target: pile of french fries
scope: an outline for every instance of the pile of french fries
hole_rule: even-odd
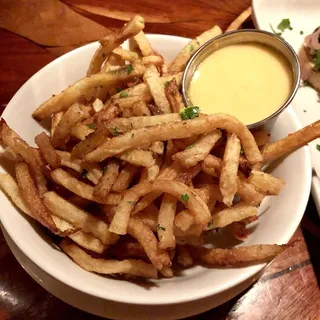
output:
[[[23,213],[31,217],[61,238],[60,248],[85,270],[102,274],[121,274],[153,278],[174,276],[174,263],[187,267],[197,263],[213,266],[236,266],[269,261],[285,249],[288,245],[257,245],[227,249],[204,247],[211,232],[224,227],[238,240],[245,241],[249,235],[248,224],[258,219],[258,207],[266,195],[278,195],[285,182],[261,170],[264,165],[293,151],[320,136],[320,121],[279,141],[270,143],[268,132],[263,130],[251,133],[246,126],[232,116],[224,114],[202,115],[197,107],[184,107],[180,92],[182,73],[190,57],[205,42],[221,33],[220,27],[215,26],[191,41],[170,64],[166,63],[158,52],[154,51],[144,33],[144,18],[136,16],[119,31],[100,40],[100,46],[92,58],[87,76],[45,102],[32,113],[36,120],[52,119],[50,135],[44,132],[35,137],[35,147],[30,146],[1,119],[0,126],[0,138],[4,150],[0,156],[15,166],[15,177],[2,173],[0,177],[1,189]],[[130,43],[130,50],[123,49],[121,45],[128,39]]]

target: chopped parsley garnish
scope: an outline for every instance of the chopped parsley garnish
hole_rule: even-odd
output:
[[[187,202],[189,199],[189,198],[188,194],[183,194],[181,195],[181,199],[183,202]]]
[[[88,170],[84,169],[83,169],[81,173],[82,178],[86,178],[88,173]]]
[[[96,123],[92,123],[92,124],[87,125],[89,129],[94,129],[96,127]]]
[[[134,138],[134,133],[132,133],[131,138]]]
[[[198,41],[195,42],[200,46],[200,42]]]
[[[316,148],[319,152],[320,150],[320,145],[318,144],[317,143]]]
[[[170,84],[172,80],[170,81],[166,81],[164,85],[165,88],[167,88],[169,84]]]
[[[165,230],[167,229],[163,227],[158,224],[157,226],[157,230],[167,231]]]
[[[278,36],[281,36],[283,34],[280,32],[276,32],[272,25],[271,24],[270,22],[270,27],[273,33]]]
[[[214,228],[213,221],[212,219],[211,222],[208,223],[207,228],[209,229],[213,229]]]
[[[315,57],[314,64],[315,62],[315,64],[314,68],[318,71],[320,71],[320,50],[317,50]]]
[[[126,66],[127,75],[128,74],[130,74],[134,69],[132,65],[130,64]]]
[[[118,87],[116,89],[117,93],[121,92],[123,89]]]
[[[136,205],[138,203],[135,201],[126,201],[129,203],[133,205]]]
[[[112,128],[112,132],[113,136],[117,136],[120,135],[120,132],[119,132],[117,127],[113,127],[115,128]]]
[[[194,50],[194,46],[192,45],[190,45],[190,52]]]
[[[282,19],[282,21],[278,24],[277,29],[278,29],[283,32],[287,29],[292,30],[294,29],[291,27],[290,20],[288,19]]]
[[[189,149],[194,147],[196,143],[194,143],[190,145],[185,148],[185,149]]]
[[[200,108],[195,106],[191,107],[189,107],[184,109],[180,114],[181,119],[184,120],[193,119],[199,116],[200,110]]]
[[[123,98],[128,97],[128,93],[124,91],[123,90],[120,94],[120,98]]]
[[[125,151],[123,154],[124,156],[128,156],[129,155],[129,151]]]
[[[304,33],[305,32],[301,30],[300,33],[300,35],[303,35]]]
[[[308,111],[304,110],[302,111],[306,113]]]

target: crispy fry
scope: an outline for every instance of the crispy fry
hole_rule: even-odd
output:
[[[76,123],[72,128],[70,134],[80,140],[84,140],[88,135],[94,132],[94,128],[93,130],[94,125],[86,125],[82,123]]]
[[[112,191],[117,192],[121,192],[125,191],[128,187],[139,170],[139,167],[132,165],[129,163],[127,163],[115,181],[112,187]]]
[[[194,166],[198,163],[206,158],[216,143],[221,137],[222,135],[220,130],[214,130],[212,133],[205,134],[200,137],[196,143],[190,145],[183,151],[176,153],[173,157],[174,160],[180,161],[183,166],[188,168]]]
[[[117,68],[125,65],[125,61],[118,55],[112,52],[112,53],[109,54],[103,64],[100,71],[101,73],[108,72],[114,70],[114,68]],[[102,53],[103,49],[101,46],[97,51],[100,55]]]
[[[102,176],[100,178],[97,184],[94,188],[93,193],[93,197],[100,200],[101,201],[108,195],[111,190],[112,186],[117,178],[119,174],[119,163],[114,160],[110,160],[104,168],[104,172]]]
[[[188,267],[192,265],[193,265],[194,262],[188,251],[185,247],[179,245],[179,246],[176,247],[177,253],[177,258],[176,258],[178,263],[184,267]]]
[[[157,278],[157,271],[152,265],[140,260],[124,260],[120,261],[114,260],[97,259],[93,258],[71,241],[71,240],[65,239],[60,242],[60,246],[63,251],[72,258],[72,260],[85,270],[102,274],[114,274],[118,273],[123,274],[123,273],[138,276],[152,278]]]
[[[165,95],[164,88],[164,86],[160,83],[159,78],[159,74],[155,65],[151,64],[146,67],[146,69],[143,78],[146,83],[148,86],[155,103],[163,113],[169,113],[171,112],[171,108],[169,103]]]
[[[256,190],[253,184],[249,183],[245,177],[241,175],[238,175],[237,182],[237,194],[241,199],[241,200],[249,205],[256,206],[257,206],[261,203],[264,198],[264,195]]]
[[[69,236],[69,238],[81,247],[87,250],[101,254],[105,251],[106,247],[99,239],[95,238],[92,234],[79,231]]]
[[[270,135],[266,129],[263,129],[255,132],[253,132],[253,135],[255,139],[256,143],[259,146],[257,147],[261,147],[269,143],[270,141]]]
[[[114,53],[118,55],[125,61],[133,62],[139,59],[139,55],[135,52],[130,50],[126,50],[121,47],[118,47],[114,49],[113,52]]]
[[[153,142],[150,147],[150,151],[151,151],[156,154],[161,155],[164,153],[164,142],[160,141],[156,141],[158,142]]]
[[[190,211],[188,210],[182,210],[184,211],[180,211],[175,217],[174,222],[177,227],[183,231],[185,231],[190,228],[191,225],[195,223],[194,217]]]
[[[129,72],[128,67],[124,67],[116,71],[112,71],[105,73],[101,73],[86,77],[78,81],[57,95],[52,97],[37,108],[33,113],[33,117],[37,120],[42,120],[57,112],[66,110],[82,96],[87,92],[96,87],[101,86],[107,88],[115,87],[117,84],[130,79],[144,75],[145,67],[138,65],[132,67],[133,70]]]
[[[246,228],[247,224],[248,224],[258,219],[258,217],[256,216],[252,216],[252,217],[242,220],[243,221],[234,222],[227,226],[227,229],[230,234],[236,239],[240,241],[246,241],[250,233],[248,229]]]
[[[155,159],[154,159],[151,151],[147,151],[138,149],[132,149],[134,150],[129,150],[122,153],[116,156],[120,159],[137,166],[141,166],[149,168],[155,164]]]
[[[145,225],[139,220],[135,218],[130,218],[128,225],[128,233],[132,236],[141,244],[154,267],[159,270],[166,266],[171,266],[171,262],[169,256],[167,252],[159,248],[159,245],[157,240],[151,229]]]
[[[249,176],[248,181],[250,183],[260,192],[266,195],[278,195],[280,192],[285,183],[283,180],[276,178],[269,174],[265,173],[261,171],[252,170]]]
[[[137,259],[138,258],[144,260],[148,260],[148,258],[141,244],[134,239],[126,238],[126,239],[121,241],[121,239],[114,247],[113,245],[110,249],[111,251],[111,255],[115,257],[120,260],[128,259],[129,258],[133,258]]]
[[[134,104],[135,103],[141,101],[148,103],[152,101],[152,97],[151,94],[147,93],[146,94],[133,96],[126,96],[122,97],[112,100],[113,103],[119,105],[120,109],[123,110],[127,108],[132,108]]]
[[[106,244],[114,244],[118,240],[118,236],[110,232],[107,224],[103,221],[96,218],[89,213],[75,206],[63,198],[58,195],[54,192],[48,192],[44,194],[44,203],[49,210],[56,216],[68,222],[72,225],[79,228],[84,232],[91,233],[103,243]]]
[[[244,247],[240,247],[229,249],[220,249],[216,248],[212,249],[208,249],[203,247],[198,247],[198,248],[189,246],[187,249],[193,258],[204,264],[212,266],[237,266],[245,264],[259,263],[271,261],[273,258],[285,250],[289,246],[285,245],[270,245],[267,244],[263,245],[255,245]]]
[[[55,151],[51,143],[49,138],[45,132],[41,132],[43,133],[39,134],[35,137],[35,141],[43,157],[51,167],[51,168],[55,169],[59,167],[61,162],[61,160],[59,156]]]
[[[226,32],[237,30],[238,30],[245,21],[250,17],[252,13],[252,9],[251,6],[244,11],[230,24],[226,30]]]
[[[141,116],[151,116],[151,113],[148,108],[145,102],[143,101],[138,101],[134,103],[132,107],[132,113],[134,117]]]
[[[148,40],[143,31],[141,31],[133,37],[135,41],[136,41],[141,52],[143,56],[149,56],[153,54],[154,54],[154,52],[149,41]]]
[[[169,194],[165,194],[162,200],[159,212],[157,230],[159,242],[159,247],[163,249],[174,248],[175,246],[175,238],[173,232],[173,225],[176,211],[177,203],[177,199],[173,196]]]
[[[222,31],[219,26],[214,26],[213,28],[206,31],[194,39],[189,42],[176,57],[171,64],[170,64],[168,69],[169,73],[176,73],[184,70],[186,64],[192,55],[196,52],[199,47],[209,40],[221,34],[223,32]]]
[[[179,113],[180,111],[184,106],[183,102],[182,101],[182,97],[180,93],[179,88],[175,79],[174,77],[171,81],[166,84],[169,84],[165,86],[165,93],[166,97],[170,104],[171,108],[174,113]]]
[[[150,205],[136,214],[135,215],[134,217],[139,220],[141,221],[150,228],[153,232],[157,232],[158,220],[159,211],[155,204],[151,203]]]
[[[228,135],[228,137],[224,155],[222,165],[220,177],[220,189],[223,196],[223,201],[227,206],[231,206],[235,195],[237,190],[237,175],[239,163],[240,152],[241,148],[240,141],[235,134]]]
[[[51,126],[51,131],[50,129],[51,137],[52,137],[64,113],[65,112],[62,111],[55,113],[52,115]]]
[[[152,64],[160,68],[164,61],[162,57],[157,55],[151,55],[142,58],[137,61],[137,63],[139,63],[143,65],[147,65]]]
[[[93,125],[96,126],[96,124],[100,124],[102,122],[108,122],[114,119],[122,114],[122,112],[118,104],[114,103],[109,104],[111,105],[106,106],[98,112],[93,116]]]

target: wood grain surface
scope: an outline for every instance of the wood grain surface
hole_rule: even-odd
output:
[[[319,219],[312,199],[310,199],[303,221],[291,241],[299,240],[295,245],[276,258],[265,270],[260,280],[243,293],[219,307],[189,319],[199,319],[274,320],[311,320],[320,319],[320,255],[319,251],[320,231]],[[117,1],[91,0],[90,6],[104,5],[104,16],[88,13],[81,9],[81,5],[90,1],[72,0],[66,0],[65,3],[72,4],[72,8],[77,12],[112,30],[119,28],[128,17],[135,13],[139,13],[145,17],[147,22],[146,28],[147,32],[193,37],[217,23],[224,29],[239,13],[250,5],[250,0],[177,0],[172,2],[149,0],[127,0]],[[14,258],[0,231],[0,320],[15,319],[101,319],[67,305],[47,292],[31,279]],[[70,50],[73,46],[57,47],[44,47],[7,30],[0,29],[0,107],[2,112],[14,94],[27,79],[59,55]],[[4,0],[0,0],[0,11],[3,4]],[[247,26],[252,27],[252,22],[247,22]]]

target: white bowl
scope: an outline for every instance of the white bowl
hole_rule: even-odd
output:
[[[169,279],[135,282],[123,281],[110,277],[104,277],[87,272],[79,267],[55,246],[40,226],[24,216],[13,207],[10,201],[1,192],[0,197],[1,208],[0,217],[2,225],[14,243],[30,260],[47,274],[72,288],[98,298],[124,303],[150,305],[161,305],[187,302],[215,295],[225,291],[245,281],[260,271],[266,264],[262,264],[243,268],[216,269],[197,266],[184,271],[176,277]],[[285,180],[286,184],[279,197],[269,197],[261,207],[264,212],[251,235],[245,245],[259,244],[286,243],[291,237],[299,224],[303,214],[309,197],[311,178],[310,154],[307,148],[302,148],[289,156],[272,171],[274,175]],[[88,64],[93,53],[97,47],[96,43],[82,47],[63,56],[48,65],[31,78],[17,93],[8,105],[3,115],[10,126],[14,129],[25,139],[32,144],[35,135],[44,129],[31,116],[32,111],[41,103],[52,95],[59,92],[85,75]],[[150,35],[149,38],[155,50],[161,53],[167,60],[171,60],[188,41],[188,39],[161,35]],[[300,125],[293,110],[289,107],[279,117],[273,128],[272,139],[279,139],[299,129]]]

